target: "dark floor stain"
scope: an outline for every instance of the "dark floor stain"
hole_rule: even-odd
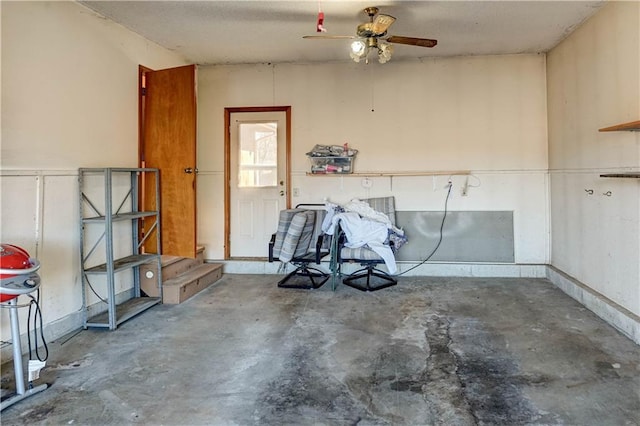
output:
[[[55,407],[52,405],[44,405],[24,413],[25,414],[23,418],[24,424],[28,424],[46,420],[49,415],[53,412]]]
[[[390,383],[390,388],[395,391],[399,391],[401,392],[405,391],[409,391],[417,393],[422,393],[423,389],[424,381],[408,380],[397,380]]]
[[[384,390],[393,379],[393,377],[381,377],[375,374],[369,376],[357,377],[350,377],[346,380],[350,393],[365,407],[369,417],[366,423],[370,424],[372,419],[376,419],[375,424],[408,424],[402,417],[389,412],[381,405],[379,400],[384,397]]]
[[[465,398],[477,423],[491,425],[520,424],[536,422],[556,422],[539,411],[523,393],[523,386],[544,386],[551,379],[543,375],[523,374],[517,362],[508,351],[500,335],[486,330],[475,321],[459,326],[467,329],[461,334],[462,340],[456,343],[455,357],[457,366],[456,374],[461,382]]]
[[[467,399],[465,391],[465,384],[457,374],[458,367],[456,357],[451,348],[450,322],[448,318],[436,315],[432,315],[427,322],[427,328],[425,335],[429,345],[429,350],[424,377],[425,385],[424,389],[427,400],[430,404],[435,417],[443,424],[476,424],[477,420]]]
[[[518,424],[530,422],[539,418],[538,413],[531,406],[529,402],[523,395],[511,363],[504,358],[495,360],[479,359],[462,359],[458,368],[458,375],[465,386],[465,396],[475,417],[480,423],[489,424]]]
[[[416,345],[416,342],[399,339],[390,339],[385,342],[381,342],[380,347],[361,357],[357,362],[362,367],[360,375],[349,374],[345,381],[351,393],[366,406],[368,411],[379,420],[393,425],[410,424],[432,424],[433,414],[424,399],[423,392],[425,384],[424,372],[427,353],[421,345]],[[404,410],[398,407],[397,402],[399,398],[412,406],[411,410]],[[398,397],[397,392],[405,392],[409,394]]]
[[[323,373],[324,369],[318,367],[312,350],[307,347],[298,346],[288,355],[282,371],[278,377],[269,383],[257,403],[256,414],[259,424],[294,424],[302,419],[311,422],[318,421],[341,424],[357,424],[368,416],[358,402],[353,400],[345,386],[333,378]],[[327,418],[327,413],[331,413],[331,418]]]

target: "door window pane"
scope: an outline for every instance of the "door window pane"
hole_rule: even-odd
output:
[[[272,187],[277,186],[277,122],[257,122],[253,123],[239,123],[239,164],[238,187]]]

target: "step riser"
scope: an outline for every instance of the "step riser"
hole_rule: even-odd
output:
[[[199,265],[203,264],[203,259],[197,259],[184,258],[179,261],[171,264],[167,266],[163,266],[162,271],[162,276],[163,282],[176,277],[182,274]]]

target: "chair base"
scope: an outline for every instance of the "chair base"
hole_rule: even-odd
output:
[[[330,278],[330,274],[322,271],[319,269],[305,265],[301,265],[278,282],[278,287],[283,288],[306,289],[318,289]],[[295,277],[303,277],[308,279],[307,284],[299,283],[289,283],[288,281]]]
[[[343,284],[361,291],[371,292],[397,285],[397,280],[387,273],[383,271],[376,269],[372,266],[368,266],[353,273],[343,280]],[[372,284],[372,278],[375,277],[379,279],[374,281],[382,281],[380,284]],[[358,283],[357,281],[367,278],[364,284]]]

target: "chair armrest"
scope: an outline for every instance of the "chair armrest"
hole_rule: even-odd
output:
[[[272,235],[268,245],[268,250],[269,256],[268,258],[270,263],[272,263],[274,261],[273,254],[274,247],[276,235],[275,233]]]

